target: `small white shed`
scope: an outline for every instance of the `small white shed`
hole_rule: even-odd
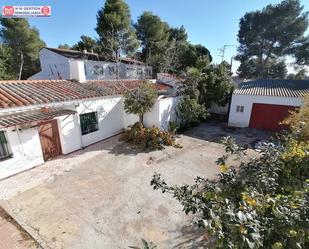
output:
[[[278,131],[282,128],[279,123],[288,115],[289,111],[301,106],[303,101],[303,97],[305,94],[309,94],[309,80],[288,80],[266,79],[260,79],[258,80],[243,82],[233,93],[230,108],[228,125],[236,127],[248,127],[273,131]]]

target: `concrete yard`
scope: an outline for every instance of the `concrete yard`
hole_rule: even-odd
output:
[[[100,142],[85,149],[65,156],[61,156],[29,171],[24,172],[0,182],[0,190],[3,207],[40,243],[43,248],[51,248],[55,249],[64,248],[80,249],[127,248],[134,245],[138,245],[141,238],[155,242],[159,248],[202,248],[203,232],[191,226],[191,216],[186,216],[178,202],[168,195],[152,189],[150,181],[154,172],[161,173],[169,184],[193,183],[195,176],[214,178],[218,172],[218,168],[215,164],[215,160],[224,153],[221,144],[207,141],[205,135],[201,136],[200,126],[181,136],[178,141],[183,147],[182,149],[172,148],[148,153],[135,150],[119,140],[119,136]],[[240,132],[243,141],[247,138],[246,143],[251,144],[256,137],[249,136]],[[203,126],[204,133],[207,132]]]

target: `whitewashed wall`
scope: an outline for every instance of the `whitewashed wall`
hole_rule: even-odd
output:
[[[155,103],[151,111],[151,112],[145,114],[144,117],[144,125],[147,127],[155,126],[158,127],[163,130],[168,130],[169,128],[169,122],[172,121],[176,121],[176,107],[179,102],[181,99],[181,97],[166,97],[164,98],[158,99]]]
[[[38,165],[42,164],[44,161],[40,142],[37,128],[26,129],[20,131],[16,131],[12,128],[8,128],[10,129],[5,130],[10,149],[13,154],[13,157],[2,161],[0,161],[0,179],[4,178],[9,176],[31,168]]]
[[[70,72],[69,59],[65,57],[55,53],[47,49],[44,48],[40,50],[39,54],[41,69],[41,71],[34,75],[28,78],[33,80],[38,79],[43,79],[41,80],[48,79],[70,79]]]
[[[78,60],[83,62],[83,67],[79,69],[83,72],[75,73],[73,78],[70,72],[72,71],[70,63],[71,62],[76,60],[68,58],[44,48],[40,50],[39,55],[41,67],[41,71],[34,75],[28,78],[33,80],[38,79],[44,80],[45,79],[78,79],[75,75],[81,74],[85,75],[87,80],[113,79],[117,78],[115,73],[111,74],[108,67],[111,66],[115,66],[116,68],[116,63],[106,62],[102,61],[82,60]],[[144,65],[132,65],[123,63],[119,63],[119,77],[123,79],[136,79],[143,78],[146,76],[151,76],[151,67],[148,71]],[[95,74],[95,67],[102,67],[103,71],[102,70],[103,74]],[[137,70],[142,70],[143,74],[138,76]],[[127,73],[132,71],[127,69],[131,67],[135,68],[134,69],[131,74]]]
[[[120,96],[115,96],[113,97],[106,97],[103,99],[90,100],[81,102],[75,106],[68,106],[64,108],[66,109],[76,110],[78,112],[73,115],[58,117],[60,130],[60,137],[63,155],[69,153],[99,141],[120,133],[125,128],[133,124],[138,121],[138,117],[135,115],[125,113],[123,105],[123,98]],[[79,114],[91,113],[89,112],[97,112],[99,130],[88,134],[81,135]]]
[[[60,140],[63,154],[67,154],[94,143],[120,133],[123,129],[133,124],[138,121],[138,116],[125,113],[122,96],[113,96],[100,99],[81,101],[79,103],[69,104],[61,107],[65,109],[77,110],[77,114],[65,115],[57,118]],[[0,179],[20,172],[38,165],[44,163],[40,141],[37,128],[26,129],[17,132],[12,128],[8,128],[6,133],[9,145],[14,157],[0,162]],[[144,119],[146,126],[156,126],[168,131],[169,121],[176,119],[175,110],[180,97],[168,97],[157,100],[151,112],[146,114]],[[81,135],[80,122],[79,115],[90,112],[97,112],[98,120],[99,130],[85,135]]]
[[[70,115],[65,115],[57,118],[58,120],[59,135],[60,137],[62,152],[63,154],[67,154],[82,148],[81,132],[80,129],[79,122],[79,118],[78,114],[72,114]],[[66,109],[76,110],[74,106],[69,106],[71,107],[66,107]]]
[[[265,96],[245,95],[241,95],[233,94],[231,104],[228,124],[229,126],[240,127],[248,127],[249,125],[251,114],[253,103],[272,104],[278,105],[297,106],[301,106],[302,102],[301,98],[280,97],[270,96]],[[244,112],[236,112],[236,108],[238,105],[243,106],[244,106]]]

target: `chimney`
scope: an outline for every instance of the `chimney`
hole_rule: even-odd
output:
[[[81,83],[86,82],[86,78],[85,71],[84,63],[83,61],[75,60],[71,60],[70,62],[69,60],[70,72],[70,79],[75,80],[76,80]]]
[[[83,53],[87,53],[87,50],[85,49],[84,48]]]

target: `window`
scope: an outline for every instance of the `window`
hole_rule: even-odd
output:
[[[0,160],[2,160],[12,157],[12,154],[10,153],[8,143],[4,132],[2,131],[0,131]]]
[[[236,112],[240,112],[243,113],[244,111],[244,106],[238,106],[240,105],[236,106]]]
[[[84,135],[98,130],[98,124],[97,113],[95,112],[90,112],[92,113],[82,114],[80,115],[80,119],[81,131],[82,135]]]

